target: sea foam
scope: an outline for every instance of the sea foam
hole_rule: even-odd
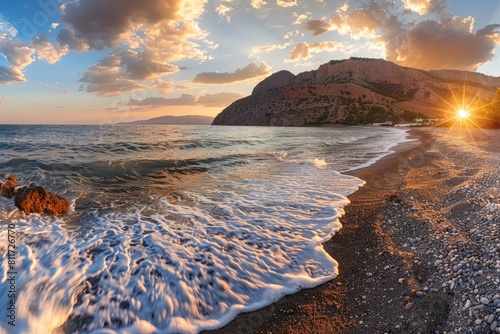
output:
[[[335,180],[336,193],[325,193],[323,188],[305,176],[298,176],[292,180],[277,176],[272,182],[268,179],[230,182],[221,188],[203,193],[186,193],[189,204],[173,203],[165,198],[151,198],[158,203],[153,213],[146,206],[126,213],[90,213],[87,218],[93,222],[90,230],[69,232],[61,218],[48,218],[40,216],[12,219],[17,224],[18,240],[18,326],[20,333],[36,333],[58,328],[68,320],[66,327],[80,325],[82,332],[103,333],[103,328],[132,332],[138,328],[146,332],[191,333],[218,328],[232,320],[238,313],[258,309],[302,288],[312,287],[334,278],[338,274],[337,262],[326,253],[321,244],[341,228],[339,219],[348,200],[344,195],[350,194],[362,185],[362,181],[349,176],[335,175],[330,171],[321,177]],[[0,293],[5,293],[7,268],[2,261]],[[6,231],[1,232],[0,251],[5,254]],[[6,300],[1,300],[0,307],[6,307]]]
[[[339,129],[179,127],[152,126],[115,128],[85,127],[35,127],[23,132],[23,143],[12,140],[19,134],[15,127],[9,127],[6,134],[0,131],[0,140],[7,143],[5,154],[10,160],[0,164],[1,171],[15,174],[24,183],[39,183],[71,200],[71,209],[67,215],[55,218],[38,215],[25,216],[16,209],[12,200],[0,199],[0,296],[7,292],[7,222],[15,224],[16,235],[17,303],[16,332],[29,334],[59,331],[86,333],[193,333],[224,326],[242,312],[258,309],[300,289],[316,286],[334,278],[338,272],[338,263],[325,252],[322,243],[330,239],[341,227],[339,220],[348,201],[347,196],[363,185],[364,181],[337,172],[370,163],[390,151],[390,147],[405,137],[405,131],[392,129],[348,128]],[[4,318],[0,318],[0,334],[10,330]],[[0,308],[6,307],[8,299],[0,299]]]

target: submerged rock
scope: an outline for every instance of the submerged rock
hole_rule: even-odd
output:
[[[13,197],[15,188],[19,186],[18,185],[16,181],[16,177],[14,175],[10,175],[7,180],[7,181],[2,184],[1,185],[1,195],[9,199]]]
[[[66,213],[69,208],[69,204],[68,200],[60,196],[47,191],[43,187],[32,184],[28,187],[23,187],[17,190],[15,197],[15,205],[26,214],[35,213],[43,213],[54,216]]]

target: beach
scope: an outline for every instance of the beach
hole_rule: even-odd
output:
[[[341,220],[343,227],[332,239],[324,244],[326,251],[339,262],[339,275],[335,279],[315,288],[302,290],[258,311],[239,315],[234,321],[222,329],[206,333],[468,333],[500,333],[499,321],[500,309],[500,228],[500,207],[499,146],[500,134],[498,130],[452,130],[441,128],[424,128],[409,131],[413,142],[400,144],[395,153],[381,159],[375,165],[349,173],[366,181],[364,186],[349,197],[351,204],[345,208],[345,215]]]

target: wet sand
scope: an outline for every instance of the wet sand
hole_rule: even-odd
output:
[[[341,220],[344,228],[323,246],[339,263],[340,274],[337,278],[313,289],[302,290],[258,311],[242,314],[224,328],[203,333],[441,333],[500,333],[499,320],[500,300],[498,284],[500,275],[500,244],[495,243],[500,240],[499,153],[500,131],[466,133],[450,132],[446,129],[414,129],[410,133],[415,142],[399,145],[394,153],[382,159],[370,167],[350,173],[368,182],[365,186],[349,197],[351,204],[345,208],[346,214]]]

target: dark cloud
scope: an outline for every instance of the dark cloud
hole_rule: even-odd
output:
[[[252,63],[243,68],[238,69],[234,72],[227,72],[223,73],[213,72],[204,72],[197,75],[193,81],[196,83],[207,84],[229,84],[258,78],[269,75],[271,67],[263,62],[259,65]]]
[[[312,20],[305,23],[304,28],[307,31],[311,31],[313,32],[313,36],[319,36],[329,31],[330,29],[330,24],[321,20]]]
[[[159,75],[168,74],[177,72],[179,68],[164,61],[168,58],[168,54],[166,54],[161,51],[148,49],[138,52],[130,50],[126,51],[121,54],[120,65],[124,67],[128,78],[134,80],[141,80],[150,79]]]
[[[18,68],[14,67],[12,67],[0,66],[0,83],[3,84],[9,84],[15,82],[26,82],[26,80],[22,72]]]
[[[494,49],[498,43],[500,34],[498,30],[500,25],[492,25],[480,30],[476,33],[472,33],[465,29],[457,29],[457,27],[447,26],[435,21],[425,21],[420,23],[414,28],[407,32],[397,49],[398,57],[396,61],[401,64],[407,66],[425,69],[458,69],[475,71],[477,67],[491,60],[494,54]]]
[[[203,12],[207,0],[150,0],[146,1],[128,0],[90,0],[82,1],[74,0],[61,7],[61,20],[67,27],[60,30],[57,39],[60,45],[79,51],[113,49],[112,53],[99,63],[87,69],[81,81],[87,83],[86,91],[96,93],[101,96],[110,96],[141,89],[157,89],[163,93],[169,91],[172,85],[165,83],[163,77],[181,70],[173,63],[183,59],[195,59],[201,62],[207,58],[206,52],[202,50],[196,41],[206,39],[207,33],[199,28],[197,21]]]
[[[62,28],[59,32],[57,36],[57,40],[59,44],[63,47],[67,47],[71,49],[79,52],[83,52],[88,50],[89,49],[89,45],[83,40],[76,37],[74,32],[71,30],[66,28]]]
[[[96,93],[100,96],[116,96],[126,92],[139,90],[147,88],[141,83],[125,78],[121,72],[119,66],[111,66],[111,59],[108,57],[105,62],[97,65],[93,65],[91,68],[87,69],[84,75],[80,80],[82,82],[87,83],[86,91],[90,93]]]
[[[101,50],[107,48],[112,48],[117,47],[119,42],[129,37],[131,32],[135,27],[139,27],[146,24],[150,25],[158,23],[164,20],[174,20],[182,8],[183,0],[150,0],[146,1],[128,0],[87,0],[85,1],[72,1],[62,6],[61,20],[72,29],[75,38],[85,41],[91,48]]]

